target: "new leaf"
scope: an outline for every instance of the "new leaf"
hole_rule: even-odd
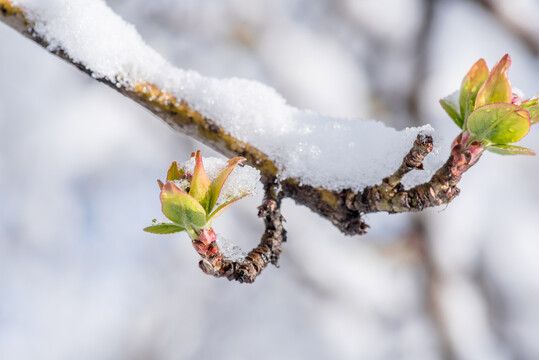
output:
[[[476,109],[470,115],[468,121],[468,130],[480,140],[496,144],[506,144],[515,142],[520,140],[528,133],[530,126],[530,114],[524,109],[517,105],[504,103],[502,104],[489,104]]]
[[[162,212],[170,220],[189,231],[195,228],[203,228],[206,223],[206,212],[200,203],[193,197],[177,187],[174,183],[168,182],[163,188],[160,195],[162,206]]]
[[[176,224],[165,223],[161,223],[161,224],[152,225],[145,228],[143,230],[147,232],[158,234],[169,234],[184,231],[185,229],[180,226]]]
[[[210,186],[210,181],[206,173],[203,165],[202,156],[200,155],[200,151],[196,151],[195,166],[191,183],[190,188],[189,194],[197,200],[208,213],[211,210],[208,206],[208,194]]]
[[[531,124],[535,124],[535,123],[539,122],[539,104],[538,104],[524,108],[529,112],[530,116],[530,120]]]
[[[227,165],[211,183],[211,187],[209,192],[208,209],[208,213],[212,210],[216,203],[222,188],[228,177],[235,167],[240,163],[246,160],[245,158],[239,157],[228,160]]]
[[[454,104],[451,100],[451,96],[449,96],[445,98],[440,100],[440,103],[442,107],[453,120],[456,124],[458,127],[462,129],[464,125],[464,120],[462,116],[460,114],[456,104]]]
[[[178,170],[178,165],[176,161],[173,161],[167,173],[166,183],[167,182],[175,180],[180,180],[181,176],[183,173],[183,171],[180,172],[179,168]]]
[[[507,72],[511,62],[510,56],[507,53],[494,67],[486,80],[478,91],[475,103],[475,108],[476,108],[493,103],[511,103],[511,96],[512,94],[511,85],[507,76]]]
[[[474,109],[477,96],[479,90],[489,75],[489,71],[484,59],[479,59],[472,67],[462,81],[460,93],[459,97],[460,113],[462,119],[467,119],[469,115]]]
[[[487,147],[486,149],[492,152],[503,155],[536,155],[534,151],[530,149],[523,147],[513,145],[501,144],[495,144]]]

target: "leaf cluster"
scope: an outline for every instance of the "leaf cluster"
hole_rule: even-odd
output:
[[[190,156],[195,158],[195,167],[192,174],[186,174],[183,169],[179,169],[177,162],[173,162],[168,171],[165,185],[158,179],[158,183],[161,189],[160,198],[162,205],[162,213],[173,223],[158,223],[154,220],[155,224],[147,227],[143,230],[151,233],[168,234],[186,230],[191,238],[195,239],[203,229],[211,227],[212,221],[220,215],[235,202],[249,194],[245,194],[233,198],[215,208],[223,186],[231,173],[237,165],[245,160],[242,156],[231,159],[212,182],[209,178],[204,167],[200,150]],[[180,189],[174,182],[180,180],[189,180],[189,186],[184,190]]]
[[[462,130],[471,133],[470,141],[480,141],[487,150],[504,155],[522,154],[527,155],[536,155],[533,150],[512,144],[522,139],[529,131],[532,124],[539,122],[539,99],[535,98],[522,101],[519,96],[513,93],[507,74],[511,61],[510,57],[507,53],[493,68],[490,72],[483,58],[475,63],[463,79],[458,97],[458,103],[451,97],[443,98],[440,102],[445,111]]]

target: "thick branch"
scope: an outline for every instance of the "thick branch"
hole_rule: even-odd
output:
[[[263,183],[267,186],[277,183],[281,184],[282,196],[291,198],[329,220],[343,232],[350,235],[363,234],[368,227],[361,218],[361,214],[382,211],[390,212],[419,211],[426,207],[439,205],[450,202],[458,193],[456,183],[461,176],[451,176],[451,157],[429,182],[409,190],[404,190],[400,181],[406,172],[420,168],[424,157],[432,148],[432,139],[422,138],[415,142],[411,150],[395,173],[384,180],[381,185],[369,188],[357,194],[350,190],[332,191],[301,184],[298,179],[278,179],[278,168],[268,156],[250,144],[240,141],[218,126],[214,120],[205,117],[192,109],[183,101],[149,83],[139,83],[133,86],[129,86],[114,79],[98,78],[97,80],[137,102],[165,121],[172,127],[202,142],[228,157],[237,156],[245,157],[248,163],[261,171]],[[11,5],[10,0],[0,0],[0,19],[27,37],[46,48],[48,44],[35,30],[23,11]],[[93,71],[72,60],[64,50],[59,49],[52,52],[91,76]]]

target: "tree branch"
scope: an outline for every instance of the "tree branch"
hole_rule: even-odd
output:
[[[235,280],[241,283],[252,283],[265,267],[270,263],[277,267],[280,254],[282,250],[281,247],[282,243],[286,241],[286,231],[283,226],[284,219],[280,211],[281,197],[275,191],[275,186],[267,186],[264,202],[259,208],[258,216],[264,218],[265,226],[265,231],[258,246],[249,252],[245,259],[239,261],[235,260],[227,259],[216,244],[213,252],[210,250],[207,255],[202,255],[202,259],[199,263],[199,267],[207,274],[217,277],[225,277],[229,280]]]
[[[278,178],[278,168],[268,156],[255,147],[236,138],[218,126],[214,120],[207,118],[190,108],[186,102],[149,83],[140,82],[132,87],[117,81],[103,78],[96,79],[138,103],[162,119],[173,128],[200,141],[228,157],[241,156],[247,158],[247,163],[259,169],[265,186],[279,185],[281,189],[278,199],[273,198],[277,203],[276,212],[281,197],[289,197],[330,221],[344,233],[349,235],[364,234],[369,226],[361,219],[361,214],[383,211],[391,213],[411,211],[419,211],[427,207],[436,206],[450,202],[459,192],[456,186],[463,172],[455,171],[455,159],[453,154],[443,167],[439,169],[430,181],[406,191],[400,181],[405,174],[413,170],[421,170],[423,158],[432,150],[432,138],[419,135],[402,164],[393,175],[389,176],[378,186],[369,187],[358,193],[351,190],[333,191],[301,184],[299,180],[291,178],[283,179]],[[0,0],[0,20],[45,48],[49,45],[35,29],[22,10],[13,6],[9,0]],[[268,237],[265,248],[251,251],[252,265],[257,269],[273,261],[278,241]],[[91,76],[92,71],[82,64],[76,62],[62,49],[53,50],[47,49]],[[233,277],[247,281],[250,276],[237,275],[239,270],[233,269]],[[260,270],[246,270],[247,274],[255,274]],[[261,261],[256,259],[263,258],[261,254],[270,258]],[[275,222],[275,215],[270,214]]]

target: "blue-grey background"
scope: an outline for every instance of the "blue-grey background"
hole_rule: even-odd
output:
[[[197,267],[198,258],[185,235],[156,236],[140,230],[160,213],[156,180],[163,177],[170,161],[183,159],[199,148],[207,155],[216,154],[202,145],[174,131],[144,109],[53,56],[0,23],[0,358],[7,359],[321,359],[538,359],[539,355],[539,192],[538,188],[539,162],[536,157],[503,157],[488,153],[461,181],[462,194],[452,204],[416,215],[367,215],[372,230],[364,237],[344,237],[331,224],[288,200],[283,206],[290,238],[284,246],[280,269],[268,268],[253,285],[243,285],[205,276]],[[438,105],[438,99],[457,89],[464,74],[482,56],[490,67],[507,52],[514,60],[509,74],[513,84],[530,97],[539,90],[539,1],[533,0],[495,1],[486,1],[356,0],[175,0],[109,0],[108,4],[137,28],[147,42],[175,65],[217,77],[235,76],[258,80],[276,88],[293,105],[337,116],[380,119],[397,128],[431,122],[444,138],[444,150],[459,131]],[[235,206],[214,224],[218,232],[246,249],[257,244],[263,225],[255,216],[260,194]],[[539,151],[539,136],[534,128],[522,144]]]

